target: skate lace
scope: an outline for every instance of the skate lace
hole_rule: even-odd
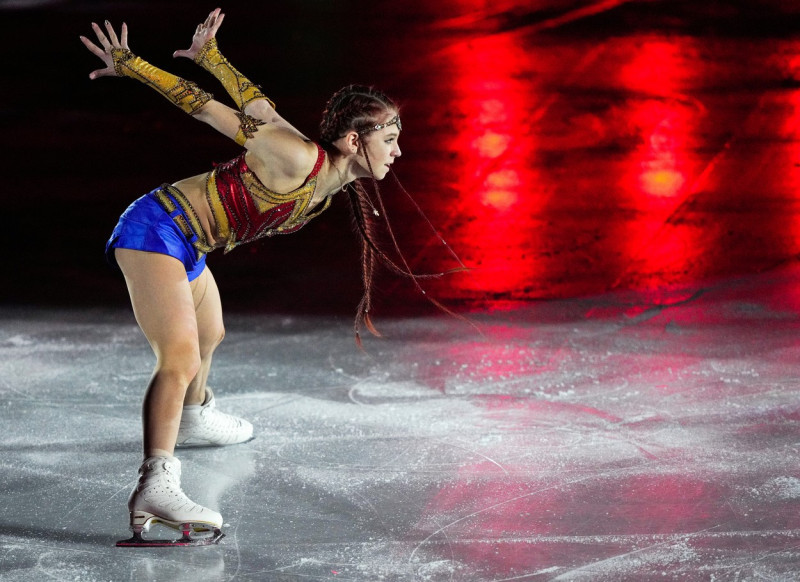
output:
[[[204,423],[206,428],[218,432],[223,433],[238,429],[242,426],[241,419],[219,411],[215,408],[217,402],[213,401],[200,411],[200,416]]]
[[[187,507],[191,509],[198,506],[188,498],[182,490],[180,484],[181,469],[179,464],[165,460],[151,463],[149,475],[144,470],[140,482],[140,489],[142,497],[149,502],[156,500],[161,504],[175,510]]]

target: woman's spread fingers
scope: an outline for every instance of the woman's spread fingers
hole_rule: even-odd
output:
[[[119,46],[119,40],[110,22],[106,19],[105,24],[106,28],[113,47],[118,48]]]
[[[99,25],[93,22],[92,27],[95,32],[100,43],[105,50],[109,50],[111,47],[111,45],[105,34],[103,32]]]
[[[91,53],[100,58],[104,58],[105,52],[101,48],[96,45],[90,40],[84,36],[80,36],[80,39],[82,42]]]
[[[215,34],[217,30],[218,30],[222,23],[224,18],[224,14],[220,14],[218,19],[216,21],[212,30],[213,33]]]
[[[89,52],[96,56],[101,57],[105,54],[102,49],[87,38],[85,36],[81,36],[80,39],[84,46],[89,49]]]

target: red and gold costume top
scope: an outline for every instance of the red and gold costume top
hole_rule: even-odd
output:
[[[277,234],[288,234],[298,230],[329,207],[332,198],[328,197],[319,211],[308,214],[309,206],[315,192],[317,176],[325,159],[325,151],[317,144],[318,156],[314,168],[300,187],[286,194],[277,193],[267,188],[247,165],[244,153],[228,162],[220,164],[207,176],[207,196],[217,227],[217,242],[224,242],[226,253],[241,244]]]

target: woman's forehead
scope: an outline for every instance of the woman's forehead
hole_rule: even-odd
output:
[[[367,128],[359,132],[359,134],[364,134],[369,133],[387,128],[391,126],[396,126],[398,131],[402,131],[402,126],[400,118],[396,111],[389,111],[379,118],[381,122],[373,126]]]

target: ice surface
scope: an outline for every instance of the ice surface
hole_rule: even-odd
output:
[[[800,509],[798,352],[800,320],[796,297],[800,268],[794,268],[653,294],[632,292],[532,304],[515,309],[471,314],[484,336],[457,320],[444,317],[411,317],[380,321],[387,339],[368,341],[366,356],[354,348],[347,318],[228,315],[228,336],[217,353],[211,379],[221,409],[248,417],[256,426],[257,440],[236,447],[181,451],[185,490],[195,499],[224,513],[226,538],[211,548],[136,550],[114,548],[114,541],[126,536],[126,500],[138,466],[140,398],[154,359],[127,311],[4,309],[0,314],[0,416],[3,426],[0,571],[4,580],[336,580],[791,580],[800,574]]]

